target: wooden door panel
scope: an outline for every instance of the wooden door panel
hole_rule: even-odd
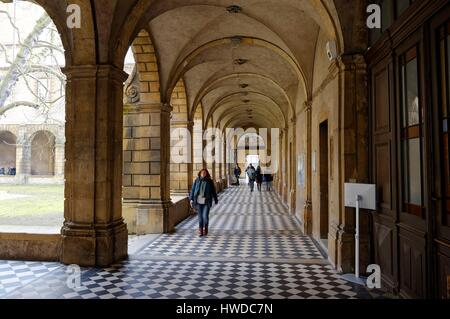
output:
[[[405,225],[408,228],[402,228],[400,225],[399,234],[399,261],[400,270],[399,274],[400,282],[400,292],[404,297],[413,298],[426,298],[427,294],[426,290],[427,284],[426,280],[427,276],[426,247],[425,233],[420,233],[412,229]]]
[[[450,299],[450,246],[446,244],[442,243],[438,243],[438,272],[439,294],[439,298],[444,299]]]
[[[391,152],[390,141],[383,144],[379,144],[375,146],[375,158],[376,176],[377,194],[378,198],[377,198],[380,211],[384,213],[390,214],[392,207],[392,198],[391,175]]]
[[[374,262],[381,266],[383,287],[393,292],[397,290],[398,286],[397,269],[397,241],[396,222],[397,218],[395,209],[396,205],[396,191],[395,187],[396,179],[395,170],[391,169],[396,165],[395,153],[392,142],[394,135],[392,130],[395,111],[392,107],[394,101],[392,83],[393,73],[392,60],[388,58],[381,61],[372,68],[372,75],[371,79],[372,87],[371,91],[372,111],[372,140],[373,144],[372,153],[373,155],[372,170],[373,181],[377,187],[377,210],[373,215],[373,254]]]
[[[374,250],[376,263],[381,266],[382,272],[383,286],[392,291],[396,290],[398,285],[396,279],[396,274],[397,276],[395,259],[393,257],[395,254],[396,241],[395,222],[388,217],[379,214],[374,216]]]
[[[375,103],[374,103],[376,112],[375,113],[375,118],[374,133],[377,134],[385,132],[390,132],[390,100],[389,87],[390,83],[389,78],[389,71],[387,67],[385,67],[378,73],[374,75],[374,97]]]

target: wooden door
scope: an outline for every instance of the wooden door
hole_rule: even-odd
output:
[[[433,132],[434,174],[434,180],[432,192],[433,202],[433,243],[432,247],[435,257],[433,261],[435,266],[434,269],[437,291],[437,297],[443,299],[450,299],[450,149],[449,145],[450,121],[450,14],[448,6],[447,10],[443,11],[433,19],[430,30],[431,34],[431,63],[433,83],[432,87],[433,107],[433,124],[434,128]]]

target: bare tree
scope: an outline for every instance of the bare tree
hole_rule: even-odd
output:
[[[59,35],[49,16],[45,13],[37,20],[32,30],[27,36],[22,39],[22,35],[14,20],[7,11],[0,10],[0,16],[5,15],[15,33],[17,42],[12,45],[18,47],[16,55],[11,57],[6,46],[0,42],[0,59],[4,60],[7,67],[3,77],[0,78],[0,116],[12,109],[21,106],[31,107],[38,110],[40,114],[44,115],[44,119],[48,120],[50,116],[52,107],[64,100],[65,77],[60,68],[57,55],[63,54],[64,52]],[[24,82],[28,92],[35,98],[31,100],[22,100],[7,102],[20,80]],[[47,79],[58,82],[53,91],[48,83]]]

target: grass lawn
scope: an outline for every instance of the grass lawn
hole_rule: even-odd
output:
[[[63,221],[64,203],[64,185],[0,185],[0,194],[6,195],[6,199],[0,200],[0,225],[15,225],[38,226],[61,226]],[[8,199],[8,196],[13,196],[13,199]],[[15,194],[19,197],[14,198]]]

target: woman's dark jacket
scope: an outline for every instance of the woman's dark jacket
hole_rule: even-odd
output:
[[[204,195],[206,199],[206,204],[210,207],[212,207],[213,199],[216,205],[218,203],[218,199],[215,186],[213,181],[210,179],[205,179],[205,180],[207,184],[205,189],[205,193]],[[190,194],[189,199],[194,202],[194,205],[198,204],[197,203],[197,198],[199,194],[200,191],[200,187],[202,180],[201,178],[197,178],[197,180],[195,181]]]
[[[259,185],[260,184],[263,182],[263,175],[261,171],[261,169],[257,169],[256,172],[256,181]]]

